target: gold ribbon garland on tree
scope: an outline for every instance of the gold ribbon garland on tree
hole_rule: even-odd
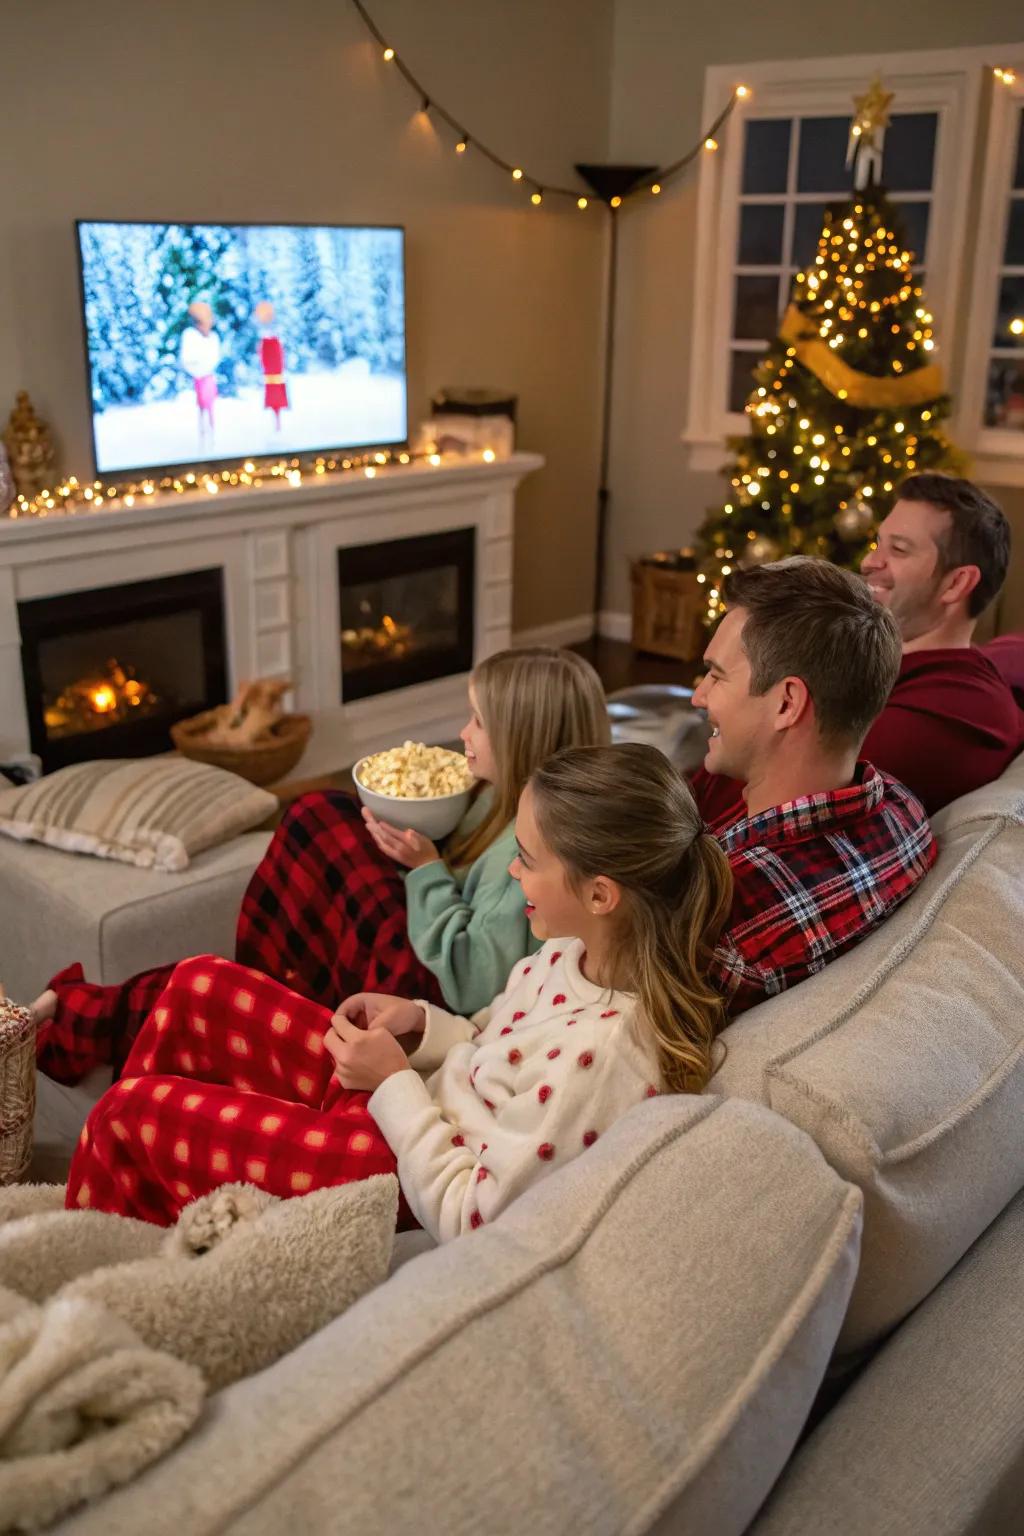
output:
[[[818,324],[791,302],[782,320],[779,335],[793,347],[798,361],[817,377],[834,396],[845,399],[854,407],[883,410],[927,403],[943,394],[944,386],[941,366],[933,363],[900,377],[893,376],[879,377],[860,372],[841,360],[820,336]]]

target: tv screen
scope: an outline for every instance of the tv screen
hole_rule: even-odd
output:
[[[96,470],[99,474],[402,443],[407,438],[403,231],[397,228],[77,222]]]

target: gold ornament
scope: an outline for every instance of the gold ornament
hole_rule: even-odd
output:
[[[48,424],[38,417],[26,391],[19,391],[16,396],[16,402],[3,435],[18,493],[26,497],[33,497],[53,482],[55,468],[55,454]]]
[[[944,392],[942,371],[938,364],[931,364],[899,377],[878,377],[857,371],[841,360],[819,335],[818,324],[791,302],[780,325],[780,337],[791,345],[798,360],[836,396],[840,396],[857,408],[885,410],[933,401]]]
[[[854,543],[865,537],[873,522],[872,508],[861,501],[856,501],[837,512],[833,521],[837,533],[844,542]]]
[[[779,545],[771,538],[763,533],[748,542],[740,560],[740,564],[745,567],[762,565],[779,559],[780,551]]]

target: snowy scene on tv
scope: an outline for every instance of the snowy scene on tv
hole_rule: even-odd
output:
[[[128,224],[99,222],[78,224],[97,473],[401,442],[406,436],[403,233],[396,229]]]

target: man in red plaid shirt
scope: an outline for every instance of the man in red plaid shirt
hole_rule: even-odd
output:
[[[716,952],[712,975],[733,1015],[796,984],[863,939],[909,895],[935,861],[936,847],[923,807],[903,785],[857,757],[863,738],[888,697],[900,666],[901,640],[897,625],[860,578],[824,561],[798,557],[732,574],[724,590],[730,608],[704,653],[707,674],[694,694],[694,704],[705,709],[713,731],[704,765],[708,773],[729,775],[744,784],[745,816],[711,825],[728,857],[735,881],[733,909]]]

